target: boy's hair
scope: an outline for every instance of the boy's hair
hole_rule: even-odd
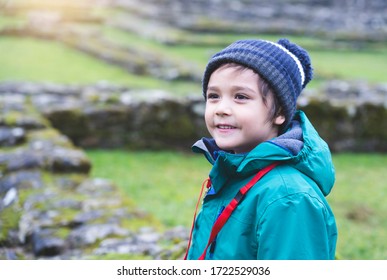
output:
[[[231,62],[233,63],[225,63],[221,65],[216,69],[220,69],[233,68],[240,73],[248,69],[252,70],[257,76],[258,86],[259,92],[261,95],[262,100],[265,106],[268,107],[269,105],[269,99],[273,100],[272,101],[269,108],[269,114],[267,117],[267,122],[271,122],[272,121],[278,116],[282,114],[282,110],[278,99],[275,95],[269,83],[258,74],[257,72],[250,68],[240,64],[235,63]]]
[[[234,42],[223,50],[214,55],[210,60],[203,75],[203,93],[206,99],[207,87],[211,74],[220,66],[226,63],[236,63],[247,67],[259,74],[259,76],[269,84],[280,105],[281,114],[286,118],[282,128],[286,128],[291,121],[295,113],[297,104],[297,99],[302,90],[312,78],[313,74],[310,58],[307,52],[297,45],[292,43],[286,39],[280,39],[277,43],[261,40],[242,40]]]

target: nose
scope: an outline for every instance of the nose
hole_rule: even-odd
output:
[[[232,111],[230,102],[226,99],[222,99],[218,102],[217,106],[215,110],[215,114],[219,116],[227,116],[232,114]]]

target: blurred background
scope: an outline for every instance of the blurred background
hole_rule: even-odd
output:
[[[206,160],[191,153],[190,146],[199,138],[207,135],[203,120],[204,105],[201,90],[201,76],[210,56],[237,39],[258,38],[274,41],[285,37],[307,49],[311,57],[315,76],[300,97],[298,107],[305,111],[332,151],[336,172],[336,184],[328,199],[336,216],[339,233],[337,259],[387,259],[387,167],[387,1],[383,0],[256,0],[228,1],[224,0],[0,0],[0,259],[179,259],[183,255],[200,187],[211,167]]]

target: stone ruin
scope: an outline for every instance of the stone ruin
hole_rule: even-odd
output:
[[[91,163],[82,150],[76,147],[68,137],[53,127],[43,113],[43,107],[39,106],[47,92],[40,86],[33,85],[37,90],[34,94],[27,89],[31,86],[21,85],[24,94],[2,87],[0,98],[0,220],[0,259],[156,259],[180,259],[186,247],[188,233],[187,229],[182,227],[163,229],[159,222],[149,215],[133,207],[133,202],[111,182],[100,178],[90,178]]]
[[[90,178],[89,173],[92,166],[82,149],[87,148],[160,149],[171,149],[189,152],[191,144],[200,137],[208,136],[203,119],[204,103],[201,95],[178,97],[163,91],[135,90],[102,82],[86,86],[5,82],[0,85],[0,259],[25,259],[48,258],[71,259],[106,258],[122,258],[177,259],[182,257],[188,237],[188,229],[180,227],[165,230],[160,234],[158,221],[135,208],[128,198],[111,182],[98,178]],[[298,106],[305,111],[321,135],[328,143],[333,152],[372,152],[385,153],[387,149],[387,84],[372,85],[361,82],[331,81],[319,89],[305,91],[300,98]]]
[[[134,13],[138,16],[149,20],[145,26],[149,26],[149,21],[176,27],[187,30],[204,32],[257,33],[280,34],[298,34],[344,40],[366,40],[384,42],[387,37],[387,3],[383,0],[344,0],[340,1],[322,0],[269,0],[251,1],[207,0],[166,0],[162,1],[154,0],[139,1],[133,0],[113,0],[111,5]],[[111,22],[134,32],[143,32],[143,26],[133,26],[129,20],[119,19]],[[153,37],[162,39],[167,42],[173,42],[174,38],[167,33],[156,34],[149,31]],[[154,29],[155,24],[150,26]]]
[[[201,94],[177,97],[170,93],[159,90],[131,89],[102,82],[92,85],[84,86],[51,84],[17,83],[8,82],[0,85],[0,94],[11,103],[23,102],[28,99],[38,115],[68,138],[79,148],[118,148],[141,149],[170,149],[190,152],[190,147],[197,139],[208,135],[203,118],[205,104]],[[298,101],[299,108],[305,111],[317,130],[328,143],[333,152],[387,152],[386,124],[387,84],[372,85],[365,82],[352,82],[333,80],[316,89],[304,90]],[[23,137],[20,128],[13,129],[4,128],[1,134],[11,136],[0,141],[16,142]],[[31,116],[23,115],[24,122],[33,123]],[[12,114],[8,114],[7,118],[12,118]]]

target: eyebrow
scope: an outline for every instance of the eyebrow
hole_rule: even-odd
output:
[[[235,91],[248,91],[252,93],[256,93],[257,92],[249,87],[237,86],[232,86],[232,90]],[[219,87],[217,86],[209,86],[207,89],[207,91],[211,90],[215,91],[219,90]]]
[[[233,86],[232,89],[237,91],[241,90],[242,91],[248,91],[252,93],[256,93],[256,91],[249,87],[237,86]]]
[[[207,91],[212,90],[216,90],[214,91],[218,90],[218,87],[216,86],[209,86],[208,88],[207,86]]]

